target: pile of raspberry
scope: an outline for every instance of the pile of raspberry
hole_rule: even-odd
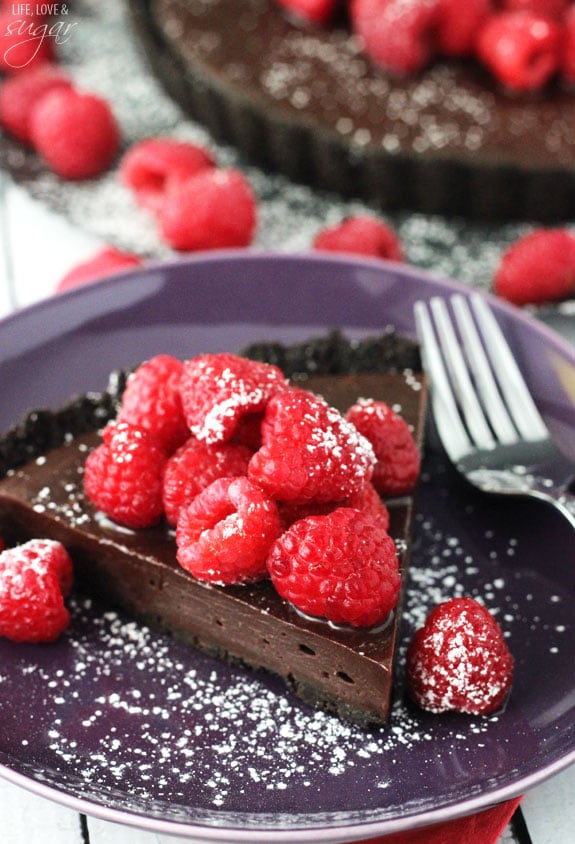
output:
[[[372,62],[392,74],[400,76],[416,74],[435,59],[461,57],[477,59],[503,87],[513,92],[530,92],[541,89],[554,79],[568,85],[575,83],[575,4],[566,0],[431,0],[276,0],[279,6],[297,22],[327,26],[342,12],[348,15],[351,28]]]
[[[166,522],[175,532],[178,562],[200,581],[226,586],[270,579],[281,596],[303,613],[356,627],[381,624],[396,604],[401,583],[396,546],[389,533],[389,513],[382,497],[407,495],[414,487],[419,471],[419,453],[407,423],[385,403],[372,400],[359,401],[343,415],[321,397],[289,382],[278,367],[226,353],[205,354],[184,361],[162,353],[141,364],[129,377],[117,416],[102,432],[103,441],[85,460],[84,487],[93,505],[117,523],[138,531]]]

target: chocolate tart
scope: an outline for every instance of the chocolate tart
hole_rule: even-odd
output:
[[[74,562],[78,589],[214,656],[279,675],[306,702],[362,724],[384,723],[389,713],[400,604],[380,629],[337,628],[323,621],[303,617],[277,594],[269,582],[237,587],[219,587],[201,583],[182,569],[176,561],[174,534],[165,525],[135,532],[113,524],[93,508],[83,492],[82,473],[86,456],[100,441],[97,427],[114,414],[123,379],[115,378],[113,388],[100,395],[87,395],[56,411],[34,412],[2,441],[5,477],[0,481],[0,533],[11,543],[36,536],[58,539],[66,546]],[[425,384],[421,375],[410,370],[375,373],[329,374],[303,378],[302,385],[323,395],[331,403],[343,410],[363,395],[381,399],[400,409],[421,443],[425,405]],[[404,585],[407,579],[413,499],[408,498],[389,503],[392,533],[398,546]],[[254,347],[255,356],[271,358],[286,357],[282,346]]]
[[[575,96],[555,84],[537,95],[522,98],[498,89],[487,71],[474,62],[437,63],[413,79],[391,78],[369,63],[343,20],[325,29],[297,27],[269,0],[129,0],[135,30],[156,76],[186,113],[206,125],[215,137],[236,146],[250,160],[299,181],[361,199],[387,210],[403,209],[495,220],[520,219],[551,221],[571,218],[575,207]]]

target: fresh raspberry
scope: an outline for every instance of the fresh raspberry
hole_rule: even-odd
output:
[[[312,24],[324,25],[331,20],[338,4],[340,0],[276,0],[281,7],[293,18]]]
[[[272,365],[253,361],[228,353],[201,355],[185,362],[180,387],[184,412],[189,428],[195,436],[208,443],[220,442],[231,439],[243,415],[258,413],[264,409],[269,398],[278,391],[287,388],[287,382],[280,369]]]
[[[266,561],[270,547],[280,534],[280,519],[275,503],[245,477],[219,478],[198,494],[191,504],[180,511],[176,532],[177,558],[181,565],[199,579],[213,583],[225,585],[250,582],[264,578],[267,574]]]
[[[197,495],[214,481],[223,477],[234,477],[246,475],[251,451],[243,446],[230,443],[207,444],[192,437],[169,458],[164,471],[163,496],[165,515],[169,524],[176,526],[180,509],[191,503]]]
[[[71,83],[67,76],[54,65],[47,63],[41,63],[6,78],[0,89],[0,123],[12,136],[21,142],[28,144],[32,143],[30,132],[30,120],[33,109],[47,92],[56,88],[71,88]]]
[[[359,38],[366,52],[373,62],[393,74],[401,76],[419,72],[437,53],[436,32],[440,16],[440,0],[351,0],[350,12],[353,31]]]
[[[108,246],[99,250],[90,258],[74,266],[60,279],[55,288],[56,292],[63,292],[69,289],[107,277],[119,271],[143,265],[142,260],[137,256],[112,247]]]
[[[311,516],[326,515],[338,508],[344,507],[351,508],[361,511],[373,518],[379,520],[381,525],[385,530],[389,530],[390,520],[390,515],[386,505],[371,482],[366,483],[360,491],[341,502],[318,502],[312,501],[306,504],[296,505],[284,502],[278,502],[278,506],[283,523],[288,526],[300,519]]]
[[[215,166],[215,161],[208,151],[193,143],[166,138],[148,138],[133,145],[123,157],[120,167],[120,174],[123,181],[134,193],[139,204],[151,211],[158,212],[163,204],[168,182],[182,181],[196,174],[201,170]]]
[[[0,635],[16,642],[47,642],[55,640],[69,626],[70,616],[63,599],[71,590],[73,578],[73,569],[71,560],[63,546],[56,541],[35,539],[18,546],[0,552]]]
[[[429,615],[423,627],[416,632],[409,646],[406,660],[407,688],[412,699],[423,709],[437,713],[453,711],[477,715],[491,713],[502,705],[510,690],[514,663],[498,623],[488,610],[472,598],[456,598],[438,605]]]
[[[503,298],[517,305],[538,304],[560,300],[575,294],[575,235],[563,228],[554,229],[538,228],[518,239],[504,252],[494,276],[493,285],[494,292]]]
[[[185,181],[173,184],[165,195],[158,217],[163,237],[170,246],[179,251],[241,247],[247,246],[251,243],[256,227],[256,201],[250,185],[240,172],[233,169],[212,168],[203,170]]]
[[[571,5],[563,20],[563,40],[560,69],[562,79],[567,85],[571,86],[575,85],[575,5]]]
[[[513,11],[529,11],[541,15],[552,17],[559,20],[566,14],[571,4],[569,0],[499,0],[498,5],[503,9]]]
[[[316,249],[339,252],[353,253],[385,259],[401,261],[403,257],[401,244],[398,237],[392,229],[384,223],[372,217],[363,215],[349,217],[337,225],[325,228],[316,235],[312,246]]]
[[[180,386],[183,370],[183,363],[173,356],[166,354],[159,354],[142,363],[128,378],[118,414],[118,421],[128,423],[152,434],[169,455],[186,442],[190,435],[190,431],[184,416],[180,392]]]
[[[406,421],[384,402],[371,399],[362,399],[349,408],[345,416],[371,444],[377,460],[372,477],[372,483],[381,495],[390,496],[404,495],[412,490],[418,477],[420,468],[420,454]]]
[[[101,174],[112,162],[119,148],[119,133],[118,126],[108,103],[99,96],[70,89],[59,88],[44,95],[33,110],[30,120],[30,132],[32,143],[51,169],[62,178],[72,180],[89,179]]]
[[[502,85],[513,91],[524,92],[538,90],[548,82],[558,69],[560,61],[560,52],[562,35],[560,25],[551,18],[529,12],[502,11],[489,17],[478,34],[477,53],[480,59]]]
[[[247,475],[274,499],[298,504],[342,501],[359,492],[371,477],[375,459],[371,445],[340,413],[321,398],[301,389],[291,388],[278,393],[269,400],[262,428],[262,447],[252,456]]]
[[[152,526],[160,521],[163,515],[162,490],[162,475],[167,456],[165,452],[153,437],[140,429],[123,422],[108,424],[102,434],[104,442],[88,455],[85,466],[84,484],[87,495],[93,505],[114,521],[127,527],[137,529]]]
[[[462,56],[474,54],[478,31],[493,12],[493,0],[465,0],[465,4],[459,0],[440,0],[440,11],[437,30],[438,52],[445,56]]]
[[[46,24],[41,15],[31,14],[20,14],[17,8],[18,4],[6,4],[0,11],[0,71],[9,74],[20,73],[40,64],[52,61],[54,57],[53,46],[53,39],[46,36]]]
[[[341,507],[324,516],[314,516],[295,522],[273,545],[268,558],[268,569],[272,582],[280,595],[304,613],[332,621],[356,626],[371,626],[381,623],[397,604],[401,580],[394,541],[377,520],[354,509]]]

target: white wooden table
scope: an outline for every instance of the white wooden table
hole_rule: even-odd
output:
[[[91,256],[100,245],[96,238],[73,229],[66,221],[52,215],[33,202],[19,189],[8,184],[4,202],[0,202],[0,284],[0,316],[7,314],[14,308],[28,305],[52,293],[57,282],[68,269],[80,261]],[[157,834],[87,816],[0,778],[0,841],[4,844],[173,844],[192,840]],[[533,789],[524,797],[520,812],[501,838],[501,844],[573,844],[575,837],[575,765]]]

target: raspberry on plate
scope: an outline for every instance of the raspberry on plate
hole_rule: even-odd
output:
[[[534,230],[515,241],[503,254],[494,276],[493,285],[494,292],[503,298],[517,305],[536,304],[557,301],[575,295],[575,235],[566,229],[547,229],[543,228]]]
[[[413,700],[422,708],[435,713],[454,711],[471,714],[487,714],[495,711],[503,705],[511,686],[514,663],[498,623],[488,610],[474,599],[466,597],[449,600],[437,606],[429,615],[423,627],[416,631],[408,648],[406,666],[408,691]]]
[[[141,266],[142,261],[138,256],[122,251],[110,246],[101,248],[90,258],[71,268],[59,281],[56,286],[56,292],[60,292],[101,279],[121,270]]]
[[[183,362],[169,354],[159,354],[140,364],[128,378],[118,414],[118,421],[125,422],[147,431],[155,437],[167,453],[171,453],[184,444],[191,434],[184,415],[180,391],[180,385],[183,369]]]
[[[371,445],[335,408],[331,407],[320,397],[300,388],[289,388],[278,393],[269,400],[262,426],[262,447],[252,456],[247,475],[276,500],[298,504],[311,502],[340,502],[359,492],[367,481],[371,479],[375,458]]]
[[[270,547],[280,534],[280,519],[275,503],[245,477],[219,478],[198,494],[191,504],[180,511],[176,533],[178,563],[197,578],[212,583],[224,585],[247,583],[262,579],[267,575],[266,560]]]
[[[385,403],[371,399],[361,399],[347,410],[346,417],[372,445],[377,461],[373,472],[372,483],[380,494],[386,496],[399,496],[410,492],[414,487],[420,471],[420,455],[410,430],[403,418]]]
[[[245,475],[252,452],[243,445],[228,442],[215,444],[207,444],[191,436],[169,459],[165,467],[163,483],[163,499],[166,518],[169,524],[176,526],[181,508],[191,503],[198,494],[215,480],[224,477],[233,477]]]
[[[251,416],[264,410],[267,402],[276,392],[287,388],[287,381],[279,368],[269,364],[253,361],[229,353],[202,354],[185,362],[180,387],[184,412],[189,428],[196,437],[210,443],[226,441],[233,436],[241,419],[247,415]]]
[[[40,63],[8,77],[4,80],[0,89],[0,123],[15,139],[27,144],[32,144],[30,125],[32,110],[46,93],[56,88],[71,88],[71,81],[59,68],[50,63]]]
[[[190,142],[158,137],[145,139],[133,145],[123,157],[120,167],[120,174],[123,181],[133,192],[140,205],[154,212],[160,211],[169,182],[182,181],[196,174],[201,170],[215,166],[215,161],[209,152],[202,147]]]
[[[30,134],[33,145],[55,174],[65,179],[74,180],[88,179],[99,175],[110,166],[118,151],[119,145],[119,129],[111,108],[105,100],[97,95],[70,89],[57,88],[45,94],[33,110],[30,121]]]
[[[69,555],[60,543],[52,540],[35,539],[15,547],[3,550],[0,554],[0,635],[13,641],[34,643],[54,641],[68,626],[71,618],[63,600],[70,593],[73,579],[73,568]]]
[[[356,627],[377,625],[384,621],[397,603],[401,581],[395,544],[378,519],[354,509],[341,507],[324,516],[313,516],[297,521],[275,542],[268,557],[268,570],[272,581],[279,594],[301,611],[314,617],[325,618],[334,623],[349,624]]]
[[[174,249],[180,251],[193,251],[205,249],[234,248],[247,246],[251,243],[255,230],[257,218],[256,200],[251,187],[242,173],[234,169],[206,168],[190,178],[172,184],[166,193],[158,217],[163,238]]]
[[[107,425],[102,434],[103,443],[88,455],[85,466],[84,485],[86,493],[93,505],[118,524],[135,529],[150,527],[158,523],[163,516],[162,485],[163,468],[167,459],[166,453],[154,437],[141,429],[124,422],[115,422]]]
[[[403,256],[400,240],[390,227],[378,219],[365,215],[355,215],[347,218],[337,225],[324,228],[316,236],[313,243],[314,249],[358,254],[396,261],[401,261]]]

